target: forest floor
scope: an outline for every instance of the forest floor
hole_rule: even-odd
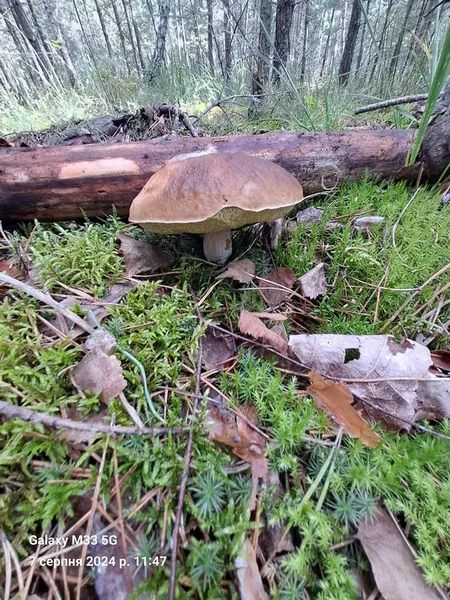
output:
[[[0,235],[0,269],[29,287],[0,287],[0,397],[9,404],[67,420],[64,429],[12,418],[0,422],[0,512],[4,598],[16,598],[24,586],[35,598],[125,598],[133,587],[130,598],[167,598],[172,570],[171,556],[176,556],[176,598],[257,598],[340,600],[392,597],[449,598],[450,583],[450,428],[444,408],[450,406],[449,359],[450,284],[449,277],[450,208],[436,188],[366,180],[305,202],[287,221],[274,251],[260,227],[234,232],[234,270],[204,262],[196,237],[155,237],[113,216],[101,222],[23,225]],[[133,427],[135,434],[101,434],[101,425]],[[59,303],[56,309],[32,296],[39,289]],[[135,431],[143,426],[168,428],[157,436]],[[48,538],[40,546],[32,536],[67,538],[54,546]],[[211,126],[211,133],[226,133],[223,120]],[[86,430],[70,429],[74,421],[86,425]],[[361,337],[391,334],[394,340]],[[378,365],[388,348],[389,365]],[[77,316],[85,323],[84,330],[72,322]],[[319,334],[340,334],[346,338],[324,338]],[[382,339],[380,352],[370,351]],[[193,431],[192,452],[186,451]]]

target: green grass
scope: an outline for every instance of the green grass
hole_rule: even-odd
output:
[[[329,548],[352,537],[361,518],[370,518],[377,500],[382,499],[403,524],[406,520],[428,582],[441,585],[450,584],[449,442],[426,435],[387,433],[376,427],[384,441],[375,449],[367,449],[357,440],[344,439],[338,452],[330,457],[331,448],[305,442],[305,435],[319,437],[332,431],[327,417],[316,409],[312,400],[297,393],[301,381],[278,371],[273,361],[259,357],[250,349],[240,349],[234,371],[212,379],[234,406],[256,405],[261,425],[272,438],[267,453],[271,469],[279,474],[283,492],[278,498],[271,487],[264,493],[262,506],[270,524],[289,526],[296,550],[276,560],[274,598],[357,599],[351,568],[369,568],[357,542],[336,551]],[[374,290],[390,266],[384,287],[416,288],[449,262],[450,208],[439,206],[439,193],[422,187],[398,223],[394,250],[391,231],[413,193],[402,184],[382,184],[367,180],[346,187],[323,202],[325,220],[340,218],[345,227],[327,232],[322,222],[307,230],[301,225],[293,235],[282,240],[274,255],[276,265],[292,267],[298,277],[321,260],[325,262],[329,290],[311,311],[324,322],[308,325],[310,331],[345,333],[377,333],[412,293],[382,290],[375,323],[376,297]],[[127,233],[158,242],[175,253],[175,274],[158,281],[143,281],[112,309],[104,325],[144,366],[152,399],[171,427],[184,424],[190,398],[181,392],[194,392],[196,356],[201,333],[194,301],[212,286],[219,270],[184,254],[192,251],[192,238],[157,238],[130,227]],[[30,423],[9,420],[0,424],[0,523],[21,559],[30,552],[27,537],[74,514],[73,498],[87,493],[95,483],[99,464],[93,457],[103,452],[103,437],[74,455],[56,433]],[[189,525],[189,544],[180,548],[184,558],[178,576],[190,585],[179,590],[179,598],[238,598],[230,575],[244,538],[256,528],[247,507],[251,487],[249,473],[231,474],[226,471],[232,461],[228,451],[209,440],[199,426],[196,433],[184,511],[184,523]],[[65,340],[50,346],[36,315],[51,319],[51,311],[16,291],[13,299],[4,299],[0,307],[0,396],[54,415],[77,408],[79,416],[93,416],[101,407],[97,397],[89,393],[82,401],[70,381],[67,371],[81,360],[82,352]],[[125,225],[113,216],[105,222],[80,225],[38,225],[29,248],[39,272],[39,282],[54,294],[65,293],[58,283],[81,288],[99,298],[124,273],[116,235]],[[134,517],[141,528],[136,555],[151,557],[160,546],[165,513],[175,511],[187,439],[169,435],[165,440],[145,437],[120,438],[115,441],[127,507],[155,488],[161,489],[160,504],[150,503]],[[225,279],[214,290],[201,306],[203,318],[235,327],[241,310],[262,310],[260,294],[251,287]],[[448,274],[432,281],[388,327],[400,335],[428,331],[431,323],[417,309],[428,300],[431,309],[449,298],[448,289],[431,301],[433,293],[448,280]],[[263,277],[273,266],[264,244],[245,231],[235,233],[235,256],[242,254],[255,261],[257,273]],[[157,425],[154,418],[147,415],[139,369],[122,355],[127,398],[146,424]],[[358,210],[387,217],[387,230],[375,227],[369,235],[352,233],[350,214]],[[169,569],[167,564],[136,591],[167,598]],[[100,486],[107,500],[115,470],[111,447]],[[120,424],[133,424],[119,402],[113,401],[106,410]],[[91,468],[91,478],[71,484],[73,466]],[[49,465],[38,473],[31,465],[32,460],[46,461]],[[434,325],[450,317],[446,305]],[[448,422],[436,426],[437,431],[450,434]],[[449,338],[437,337],[436,345],[448,344]],[[67,484],[52,484],[54,480],[68,479]],[[165,541],[171,534],[170,518]],[[165,406],[164,388],[169,387]]]

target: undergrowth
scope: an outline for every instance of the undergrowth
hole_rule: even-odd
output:
[[[271,470],[279,476],[278,493],[269,485],[261,502],[269,523],[288,528],[295,550],[277,558],[272,592],[274,598],[357,599],[352,567],[368,565],[354,536],[361,519],[370,519],[380,501],[386,504],[401,523],[408,523],[420,564],[430,584],[450,584],[450,480],[448,474],[449,442],[423,434],[388,433],[376,428],[383,441],[374,449],[365,448],[360,441],[344,438],[338,450],[310,442],[336,433],[325,415],[317,410],[312,400],[298,393],[299,379],[279,371],[273,362],[241,347],[234,370],[215,378],[215,384],[234,406],[256,405],[261,426],[271,437],[267,455]],[[434,332],[422,306],[442,307],[434,324],[437,334],[442,322],[449,318],[448,291],[438,291],[448,279],[437,277],[421,292],[381,290],[377,301],[376,287],[415,290],[448,263],[450,209],[439,205],[439,194],[422,187],[398,221],[413,192],[401,184],[384,184],[365,181],[346,187],[323,202],[324,219],[308,230],[302,225],[280,243],[273,257],[277,265],[291,267],[298,277],[321,260],[325,263],[329,289],[311,311],[321,320],[308,325],[311,330],[338,333],[379,333],[408,297],[411,301],[388,328],[399,335]],[[176,238],[159,238],[160,243],[175,252],[174,275],[142,282],[117,305],[110,307],[110,315],[103,323],[124,350],[129,351],[144,365],[153,402],[170,427],[184,425],[194,387],[198,339],[209,321],[235,327],[241,310],[263,310],[260,294],[251,286],[225,280],[212,289],[218,270],[182,252]],[[14,421],[0,423],[0,523],[21,559],[29,554],[28,535],[79,515],[73,498],[85,496],[95,483],[105,439],[73,446],[40,425]],[[245,536],[257,527],[247,506],[251,488],[250,473],[233,474],[231,454],[208,439],[197,425],[183,520],[190,533],[189,544],[180,548],[185,560],[179,567],[179,598],[237,598],[230,575]],[[51,311],[14,290],[0,305],[0,396],[8,402],[27,405],[47,413],[92,418],[99,413],[108,423],[114,413],[117,424],[133,425],[118,400],[105,407],[96,395],[88,394],[81,400],[68,375],[82,357],[81,349],[66,340],[50,342],[38,316],[51,320]],[[163,440],[157,437],[128,437],[110,441],[100,491],[108,498],[115,472],[113,445],[127,497],[124,514],[150,491],[159,490],[158,503],[150,502],[133,518],[141,526],[136,555],[151,557],[171,535],[171,520],[163,516],[175,512],[186,444],[185,438],[169,435]],[[115,234],[126,226],[114,216],[103,223],[62,226],[38,225],[29,246],[42,284],[55,295],[69,293],[59,284],[84,289],[98,298],[124,274]],[[126,396],[146,425],[157,425],[146,404],[139,369],[125,355],[119,355],[127,382]],[[247,230],[235,234],[235,258],[243,254],[255,261],[257,274],[263,276],[274,266],[263,242]],[[167,598],[169,567],[166,563],[135,591]],[[352,232],[351,219],[355,212],[385,216],[388,223],[365,234]],[[210,290],[201,307],[205,325],[200,328],[194,300]],[[71,474],[74,467],[90,468],[90,476],[75,483]],[[339,219],[343,228],[325,231],[325,222]],[[155,239],[131,227],[126,232],[145,239]],[[446,421],[435,428],[448,436],[450,428]],[[437,337],[437,345],[448,343],[448,337]],[[392,228],[397,223],[394,246]]]

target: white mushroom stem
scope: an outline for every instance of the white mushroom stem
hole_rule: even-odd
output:
[[[203,241],[203,248],[205,257],[208,261],[220,264],[224,264],[228,260],[232,253],[232,239],[231,230],[224,230],[224,231],[205,233]]]

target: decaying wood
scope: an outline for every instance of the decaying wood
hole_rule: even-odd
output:
[[[205,151],[209,148],[222,152],[240,151],[274,161],[292,173],[301,181],[306,195],[330,189],[345,182],[359,179],[366,173],[386,179],[406,178],[414,179],[419,169],[415,166],[406,167],[416,131],[391,129],[303,133],[277,133],[207,138],[193,138],[159,139],[132,143],[94,144],[39,149],[17,148],[0,148],[0,220],[65,220],[81,218],[84,214],[92,218],[110,214],[114,204],[119,215],[127,216],[130,204],[150,177],[171,159],[180,155]],[[436,181],[450,162],[450,122],[447,97],[444,93],[440,106],[440,111],[428,131],[418,160],[423,179]]]

